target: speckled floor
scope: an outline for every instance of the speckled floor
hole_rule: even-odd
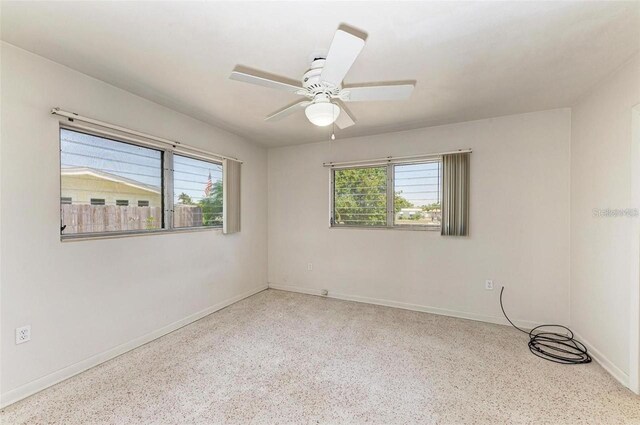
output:
[[[271,290],[267,290],[4,409],[1,424],[246,424],[311,423],[440,424],[640,424],[640,399],[615,381],[599,365],[563,366],[541,360],[528,353],[526,337],[507,327],[416,312]]]

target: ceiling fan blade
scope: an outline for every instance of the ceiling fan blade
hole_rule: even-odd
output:
[[[303,109],[312,102],[306,101],[300,101],[293,104],[287,106],[281,109],[266,117],[264,121],[277,121],[298,111]]]
[[[341,83],[347,73],[364,47],[366,35],[361,33],[362,36],[351,34],[357,30],[341,26],[336,32],[327,55],[321,75],[321,80],[330,84],[337,86]]]
[[[344,129],[351,126],[355,124],[355,120],[352,114],[348,109],[345,104],[339,101],[333,101],[341,108],[341,112],[338,116],[335,122],[336,126],[341,129]]]
[[[233,80],[240,81],[266,87],[295,93],[303,88],[300,84],[294,80],[245,67],[237,66],[232,72],[229,78]]]
[[[414,83],[402,83],[398,84],[375,85],[352,87],[347,87],[343,89],[343,94],[340,98],[346,102],[365,101],[403,100],[410,97],[415,85]]]

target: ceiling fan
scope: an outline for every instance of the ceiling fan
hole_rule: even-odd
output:
[[[237,66],[231,74],[230,79],[290,92],[297,95],[304,96],[305,100],[298,101],[279,110],[266,117],[264,121],[276,121],[303,109],[310,122],[318,126],[327,126],[335,123],[341,130],[355,124],[355,119],[343,102],[394,100],[401,100],[409,98],[415,85],[414,81],[392,82],[345,87],[342,86],[343,79],[364,47],[366,34],[342,24],[336,32],[327,54],[315,53],[310,56],[310,68],[304,75],[300,84],[296,81],[241,66]]]

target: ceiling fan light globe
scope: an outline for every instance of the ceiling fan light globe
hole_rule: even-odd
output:
[[[332,124],[338,117],[340,113],[340,108],[335,104],[327,102],[321,102],[319,103],[313,103],[305,108],[305,114],[311,123],[317,126],[327,126]]]

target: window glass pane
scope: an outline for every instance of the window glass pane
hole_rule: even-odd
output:
[[[66,129],[61,129],[61,215],[64,234],[104,232],[140,231],[162,228],[162,152],[157,150]],[[127,205],[136,205],[140,198],[148,200],[150,208],[140,208]]]
[[[419,164],[394,165],[394,224],[399,226],[408,225],[427,225],[440,226],[441,222],[441,161],[435,161]]]
[[[222,173],[222,164],[210,162],[174,154],[174,205],[173,224],[175,228],[214,226],[222,226],[223,196]]]
[[[334,225],[363,226],[386,226],[387,214],[387,174],[386,167],[370,167],[366,168],[340,169],[334,170]]]

